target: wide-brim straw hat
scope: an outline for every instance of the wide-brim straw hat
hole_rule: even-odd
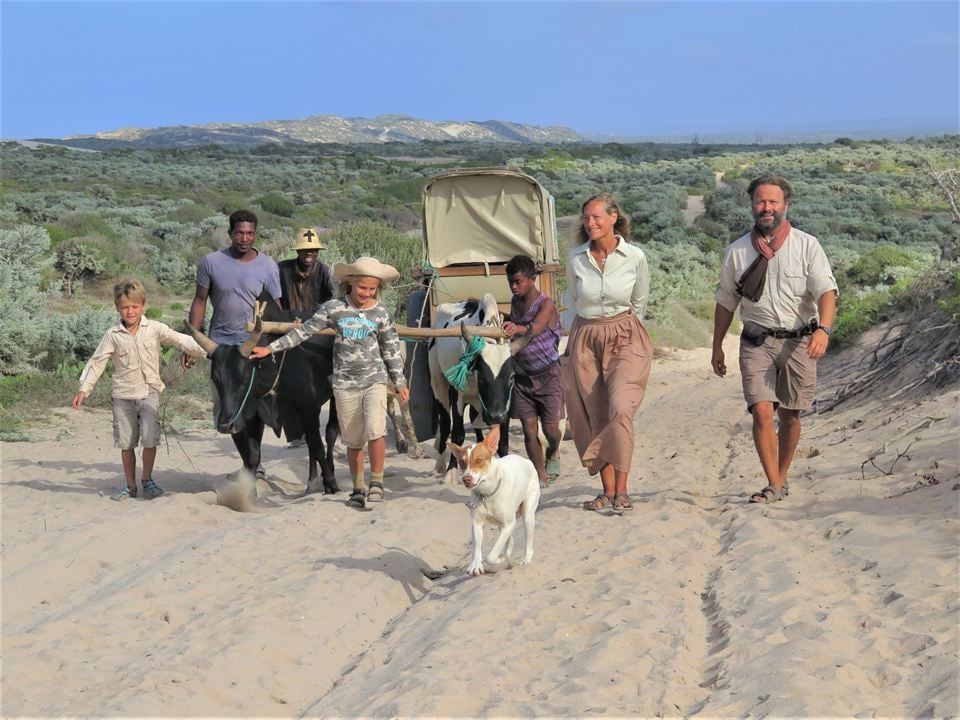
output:
[[[297,251],[304,250],[326,250],[327,248],[322,242],[317,232],[314,228],[302,228],[297,231],[297,237],[298,243],[294,249]]]
[[[334,267],[333,274],[335,279],[339,281],[360,277],[375,277],[383,283],[391,282],[399,277],[399,271],[392,266],[381,262],[374,257],[362,256],[352,263],[339,263]]]

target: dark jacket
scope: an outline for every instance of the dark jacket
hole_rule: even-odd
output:
[[[279,262],[280,283],[282,291],[281,306],[284,310],[291,310],[299,312],[314,313],[320,305],[333,297],[336,290],[336,285],[329,267],[318,260],[314,272],[305,278],[301,276],[297,268],[297,259],[292,259]]]

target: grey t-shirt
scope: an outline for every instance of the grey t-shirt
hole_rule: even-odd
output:
[[[214,342],[233,345],[241,344],[249,335],[245,326],[246,322],[252,320],[255,300],[266,290],[272,298],[279,299],[281,295],[278,266],[275,261],[259,252],[254,259],[246,262],[238,261],[226,248],[206,255],[199,263],[196,277],[197,285],[208,289],[213,311],[208,335]]]

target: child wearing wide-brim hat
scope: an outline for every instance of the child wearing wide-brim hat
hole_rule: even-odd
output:
[[[266,347],[255,348],[249,358],[255,359],[294,347],[325,328],[336,329],[333,360],[333,386],[343,441],[346,445],[353,487],[348,504],[359,509],[384,499],[383,474],[385,455],[387,380],[394,384],[402,402],[410,398],[404,375],[400,342],[392,316],[378,301],[383,285],[400,277],[397,269],[372,257],[363,256],[351,263],[338,263],[332,274],[340,283],[340,296],[323,303],[313,317]],[[364,445],[370,456],[371,482],[367,491],[364,474]]]

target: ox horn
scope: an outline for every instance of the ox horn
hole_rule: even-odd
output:
[[[218,344],[192,326],[189,321],[185,321],[184,324],[187,331],[199,345],[203,348],[209,358],[218,348]]]
[[[253,331],[239,348],[240,354],[244,357],[249,357],[253,349],[257,344],[263,332],[262,325],[262,321],[261,317],[257,316],[255,322]]]
[[[461,321],[460,325],[461,335],[464,340],[469,344],[474,336],[467,328],[464,321]]]

